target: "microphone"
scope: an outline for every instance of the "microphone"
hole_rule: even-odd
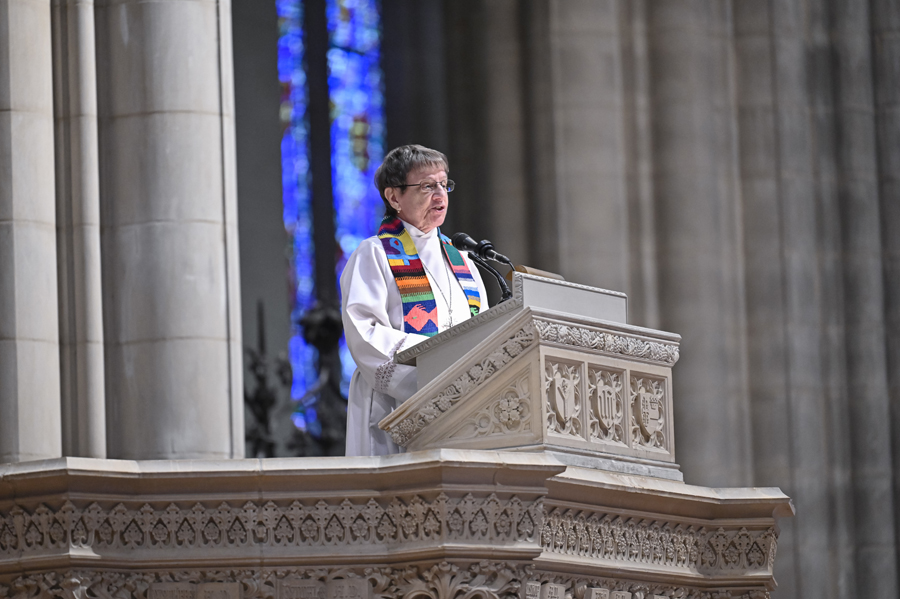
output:
[[[512,266],[512,262],[505,256],[495,251],[492,243],[488,240],[484,240],[477,242],[467,234],[463,232],[458,232],[451,237],[452,245],[458,250],[471,252],[481,258],[492,260]]]
[[[492,274],[497,280],[501,290],[501,296],[500,303],[508,300],[512,298],[512,293],[503,276],[494,268],[485,261],[488,259],[505,263],[514,268],[510,260],[505,256],[495,251],[491,242],[487,240],[477,242],[471,237],[465,233],[459,232],[452,236],[451,240],[454,247],[458,250],[468,252],[471,259],[477,264]]]

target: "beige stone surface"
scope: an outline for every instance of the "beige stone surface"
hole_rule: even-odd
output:
[[[204,0],[180,2],[98,2],[96,6],[102,206],[105,226],[103,236],[107,358],[109,448],[111,456],[132,458],[211,457],[239,456],[244,454],[239,282],[233,124],[233,87],[229,4]]]
[[[57,217],[57,271],[60,302],[60,372],[63,451],[65,455],[79,455],[102,458],[106,456],[105,380],[103,330],[100,231],[99,164],[94,4],[90,1],[71,0],[52,4],[54,46],[54,90]]]
[[[56,266],[53,113],[51,45],[49,4],[38,0],[3,0],[0,6],[0,172],[0,352],[0,462],[56,457],[61,454],[57,292]]]
[[[176,588],[172,584],[242,583],[244,596],[256,597],[260,585],[274,587],[279,598],[297,588],[328,589],[343,584],[385,599],[436,584],[432,597],[456,597],[456,590],[505,595],[517,589],[540,588],[563,596],[588,587],[626,594],[649,586],[659,595],[735,589],[764,591],[774,586],[771,570],[776,548],[777,519],[792,515],[790,500],[776,489],[708,489],[660,479],[617,475],[567,466],[544,454],[443,449],[371,458],[134,461],[70,458],[0,466],[0,591],[41,579],[48,594],[58,583],[30,571],[37,562],[48,573],[67,567],[85,588],[135,596],[129,575],[103,578],[107,568],[141,569],[152,596]]]
[[[679,336],[598,318],[595,303],[610,299],[599,289],[543,279],[544,303],[535,300],[527,293],[530,282],[539,278],[514,273],[514,299],[394,357],[398,363],[416,362],[419,375],[419,391],[378,424],[401,446],[411,450],[445,447],[533,451],[548,450],[567,463],[682,480],[675,459],[672,368],[679,356]],[[620,316],[624,322],[624,312],[610,309],[607,314]],[[552,302],[554,296],[566,301]]]
[[[232,447],[229,397],[228,346],[222,339],[188,338],[162,338],[136,341],[120,344],[108,343],[107,347],[113,354],[106,366],[123,375],[109,386],[109,396],[116,399],[118,405],[111,414],[113,428],[108,428],[109,454],[129,459],[209,458],[230,456]]]

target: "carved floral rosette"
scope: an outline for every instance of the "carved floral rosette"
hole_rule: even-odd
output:
[[[501,391],[497,399],[491,402],[485,407],[464,420],[450,436],[453,439],[467,439],[495,435],[507,435],[531,431],[531,398],[528,371],[517,377]]]
[[[458,403],[460,399],[484,383],[534,344],[535,335],[532,323],[528,322],[497,348],[484,358],[477,361],[414,413],[405,418],[389,430],[395,443],[405,447],[415,435]]]
[[[439,543],[457,541],[495,545],[507,543],[535,541],[542,517],[541,499],[523,502],[516,495],[502,501],[495,493],[478,499],[470,493],[455,499],[440,492],[434,499],[390,497],[354,502],[348,500],[328,502],[321,500],[310,506],[295,500],[288,505],[278,505],[270,501],[261,506],[249,501],[238,506],[223,502],[213,506],[196,503],[187,509],[171,503],[162,510],[147,504],[128,507],[120,502],[108,510],[93,502],[83,508],[66,501],[58,510],[42,505],[29,512],[17,506],[0,515],[0,560],[51,552],[72,547],[89,548],[99,555],[120,550],[162,550],[204,554],[233,548],[262,547],[329,548],[378,546],[389,547],[418,542]]]
[[[432,562],[402,567],[380,566],[361,567],[277,568],[215,570],[167,570],[136,573],[95,570],[78,570],[54,571],[20,576],[7,583],[0,582],[0,599],[154,599],[154,589],[164,586],[185,588],[204,585],[234,585],[239,591],[240,599],[291,599],[282,590],[287,582],[301,583],[318,592],[314,596],[326,599],[341,599],[352,596],[361,599],[392,599],[400,597],[412,599],[538,599],[540,594],[532,595],[529,590],[548,586],[560,589],[563,596],[575,599],[589,599],[600,596],[634,599],[770,599],[766,589],[739,590],[698,588],[611,578],[577,576],[538,571],[531,565],[501,561],[453,561]],[[355,591],[352,595],[333,590],[340,583],[352,582]]]

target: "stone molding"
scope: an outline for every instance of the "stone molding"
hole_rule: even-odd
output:
[[[395,443],[401,446],[406,446],[412,438],[428,425],[453,407],[464,396],[483,384],[506,365],[533,345],[536,339],[534,328],[530,320],[498,347],[484,358],[474,363],[462,374],[436,394],[433,398],[418,410],[391,427],[390,433]]]
[[[600,562],[632,563],[637,569],[652,565],[713,577],[772,573],[778,537],[773,527],[751,532],[744,526],[707,530],[704,526],[556,507],[545,509],[542,498],[525,503],[515,496],[503,502],[493,493],[478,500],[470,493],[454,500],[442,492],[430,502],[417,495],[406,501],[394,497],[360,503],[319,501],[309,506],[296,501],[287,506],[246,502],[239,508],[222,501],[216,508],[197,503],[187,510],[170,503],[165,509],[156,509],[147,503],[130,509],[120,502],[108,510],[94,502],[81,510],[68,500],[56,511],[42,504],[30,513],[18,506],[0,515],[0,562],[76,548],[89,549],[96,555],[141,550],[165,550],[185,558],[202,553],[206,558],[220,550],[256,547],[292,547],[328,552],[328,548],[350,553],[370,545],[387,552],[400,544],[463,542],[495,546],[520,542],[539,543],[545,553],[585,557]]]
[[[777,533],[772,526],[758,531],[751,531],[744,527],[718,527],[710,531],[703,527],[613,514],[558,508],[551,508],[545,513],[541,534],[541,544],[545,552],[564,555],[581,556],[600,561],[628,562],[640,567],[653,565],[716,577],[755,574],[771,575],[777,546]]]
[[[382,566],[335,568],[330,567],[211,570],[169,570],[134,573],[96,570],[78,570],[54,571],[20,576],[7,584],[0,583],[0,599],[205,599],[300,599],[307,596],[320,599],[392,599],[399,597],[414,599],[539,599],[544,598],[599,599],[770,599],[765,589],[737,590],[699,588],[604,578],[576,576],[537,571],[532,565],[501,561],[439,561],[401,567]]]
[[[160,510],[147,503],[126,507],[122,502],[107,510],[94,502],[81,509],[68,500],[57,511],[42,504],[30,513],[17,505],[0,516],[0,562],[76,548],[88,548],[98,555],[138,550],[163,550],[180,555],[214,555],[216,551],[252,547],[293,547],[328,552],[328,547],[346,552],[372,545],[386,552],[399,545],[420,542],[432,543],[461,542],[495,546],[520,542],[535,543],[542,523],[542,498],[523,502],[516,495],[502,501],[494,493],[477,499],[471,493],[453,499],[442,492],[429,501],[416,494],[405,501],[398,497],[373,497],[357,504],[347,499],[331,503],[321,500],[309,506],[297,501],[282,507],[270,501],[260,506],[248,500],[238,507],[223,501],[214,506],[195,503],[191,508],[182,508],[173,503]]]
[[[650,340],[622,333],[616,333],[585,325],[564,324],[541,318],[534,318],[534,326],[542,341],[597,351],[614,356],[621,356],[631,359],[638,359],[669,367],[673,366],[679,359],[679,348],[678,344]]]

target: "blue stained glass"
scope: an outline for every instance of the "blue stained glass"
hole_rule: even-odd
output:
[[[279,32],[278,49],[278,73],[282,91],[281,97],[280,116],[284,129],[281,146],[282,157],[283,219],[286,230],[291,237],[289,283],[292,290],[291,299],[292,336],[289,342],[288,355],[293,371],[291,395],[295,400],[303,396],[318,377],[315,368],[316,350],[305,343],[297,322],[304,311],[311,307],[315,299],[314,268],[314,250],[312,242],[312,213],[309,171],[306,73],[304,67],[304,43],[302,25],[302,3],[298,0],[276,0]],[[309,419],[301,413],[294,417],[295,425],[306,430]]]
[[[328,53],[329,85],[331,108],[332,179],[334,195],[336,237],[340,251],[336,266],[338,279],[349,256],[362,240],[376,233],[383,210],[383,204],[374,182],[374,174],[383,159],[385,148],[384,97],[380,60],[380,9],[378,0],[327,0],[327,9],[330,46]],[[355,366],[343,338],[340,344],[342,367],[342,389],[346,395]]]
[[[325,0],[329,34],[328,81],[331,109],[331,156],[336,238],[339,250],[336,271],[339,278],[349,256],[363,239],[375,233],[383,211],[380,196],[373,183],[374,173],[384,156],[385,133],[383,84],[380,66],[380,6],[378,0]],[[312,212],[310,187],[307,109],[308,101],[304,63],[303,0],[276,0],[279,21],[278,72],[282,87],[281,120],[285,127],[282,143],[282,162],[285,227],[292,237],[290,280],[292,291],[292,323],[315,302],[314,251],[312,243]],[[301,398],[316,379],[315,365],[316,351],[303,341],[299,328],[294,323],[289,349],[289,356],[294,374],[291,394],[295,400]],[[294,425],[313,434],[321,430],[313,403],[305,402],[292,417]],[[340,344],[342,371],[342,391],[346,397],[355,366],[342,337]]]

